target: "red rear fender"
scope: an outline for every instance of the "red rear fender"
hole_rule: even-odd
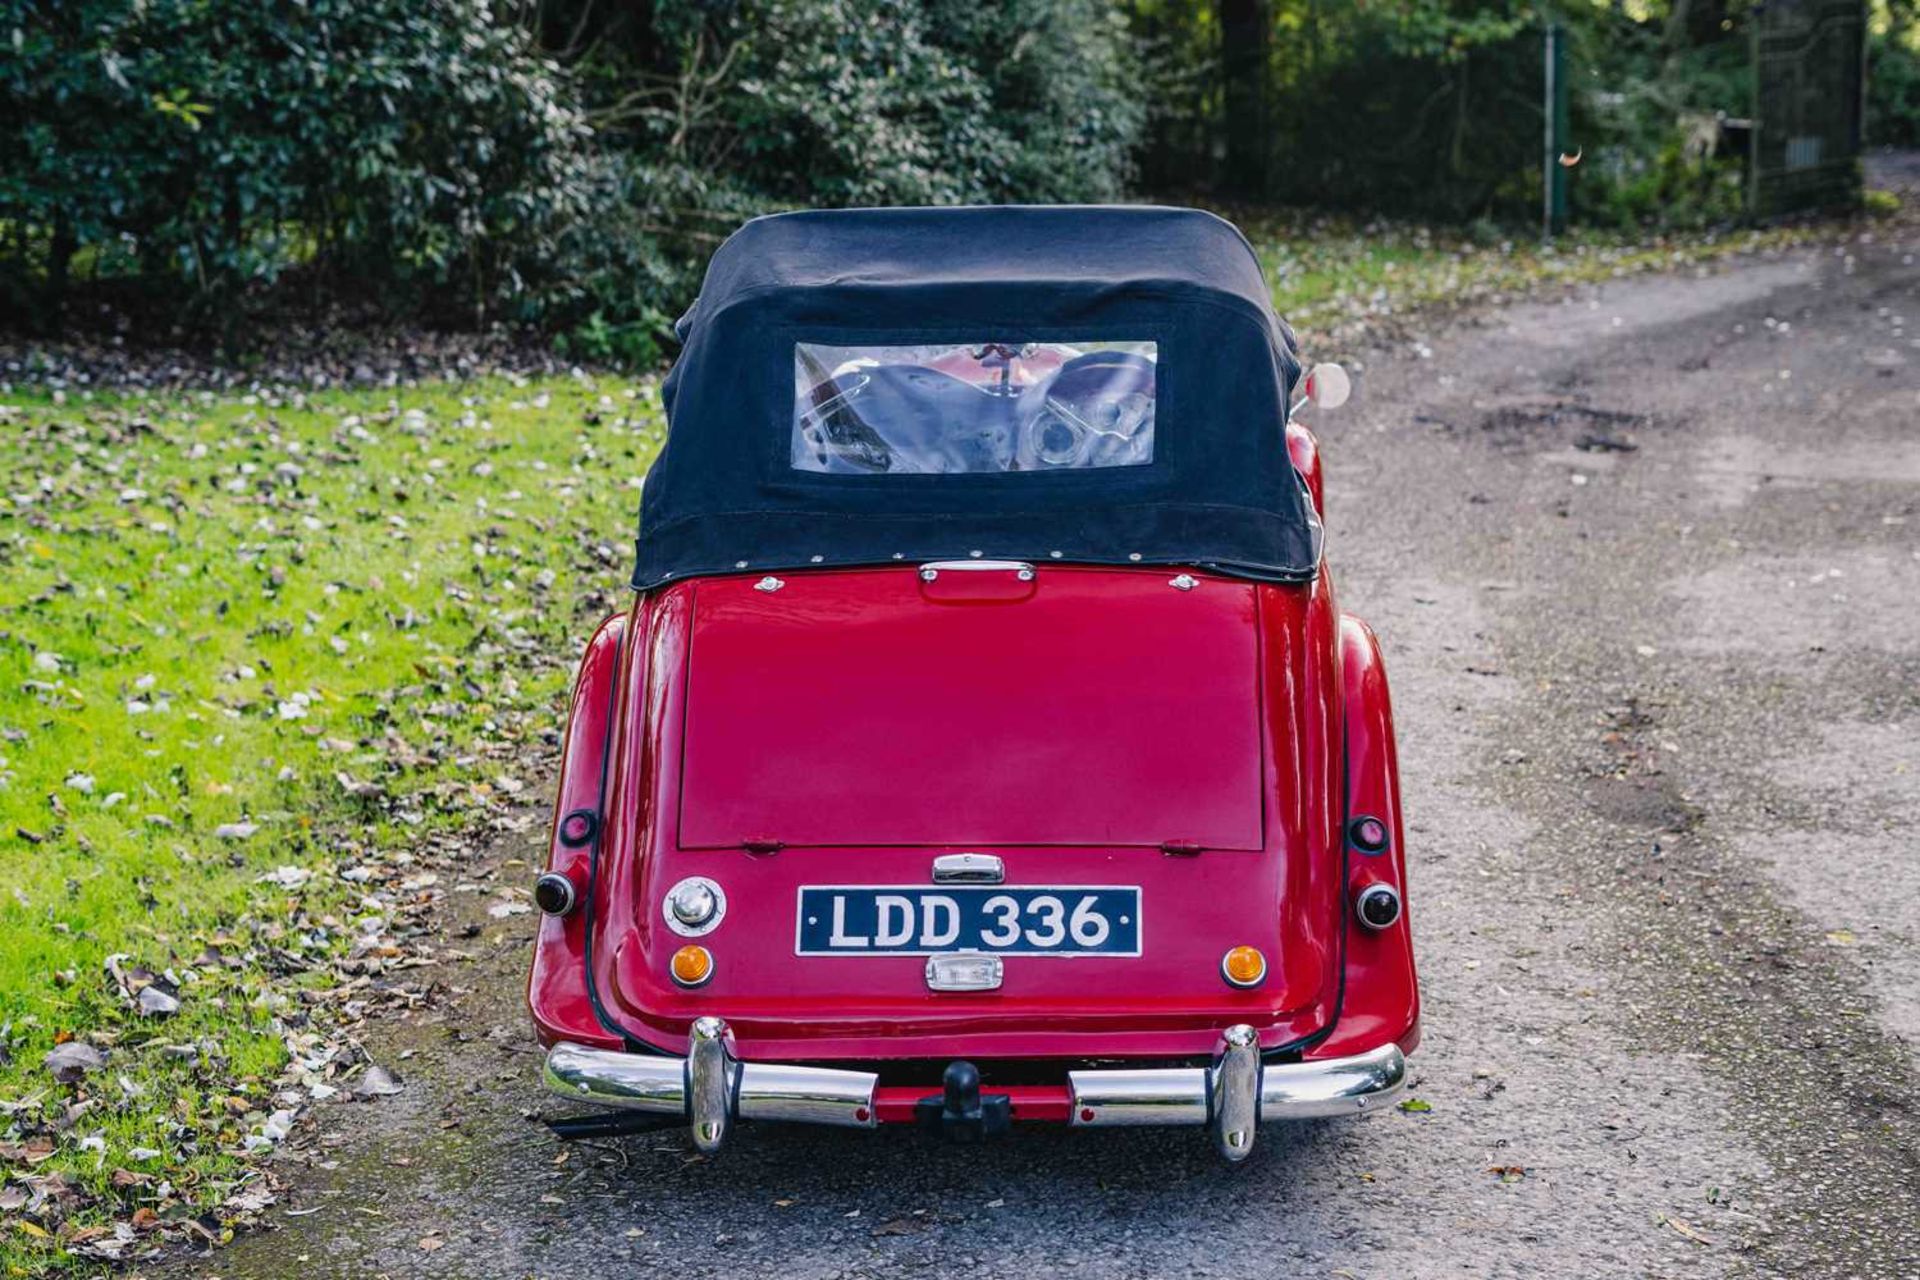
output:
[[[1349,838],[1346,865],[1347,892],[1342,914],[1346,933],[1345,976],[1340,1015],[1332,1033],[1306,1055],[1310,1058],[1328,1058],[1360,1053],[1393,1041],[1410,1050],[1418,1040],[1419,1002],[1409,923],[1404,841],[1393,720],[1387,678],[1376,637],[1362,620],[1343,614],[1340,629],[1349,825],[1365,815],[1381,819],[1391,836],[1386,850],[1367,854]],[[1386,883],[1399,893],[1403,906],[1398,921],[1382,931],[1359,925],[1351,906],[1360,892],[1373,883]]]
[[[543,916],[539,926],[529,981],[528,1002],[542,1043],[564,1040],[601,1047],[618,1047],[622,1040],[606,1031],[594,1016],[585,979],[586,922],[592,848],[599,837],[603,779],[609,762],[610,733],[615,723],[619,671],[627,652],[626,640],[640,614],[638,609],[633,617],[615,616],[604,621],[589,642],[580,667],[568,713],[553,827],[550,831],[548,870],[567,876],[574,884],[576,909],[562,917]],[[591,815],[587,841],[574,844],[562,839],[562,823],[572,814]]]

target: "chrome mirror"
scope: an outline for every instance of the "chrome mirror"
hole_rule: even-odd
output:
[[[1318,409],[1333,410],[1346,403],[1351,393],[1351,380],[1343,367],[1336,363],[1324,362],[1313,366],[1308,373],[1305,388],[1306,398]]]

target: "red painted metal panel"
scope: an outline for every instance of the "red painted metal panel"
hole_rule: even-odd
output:
[[[1361,1053],[1393,1041],[1410,1050],[1419,1040],[1419,997],[1410,929],[1410,909],[1392,711],[1386,674],[1375,635],[1359,618],[1342,617],[1340,644],[1345,695],[1345,732],[1350,814],[1379,817],[1391,832],[1388,850],[1371,856],[1354,849],[1347,857],[1347,903],[1371,883],[1387,883],[1399,892],[1403,906],[1398,922],[1378,932],[1357,924],[1348,905],[1344,914],[1348,936],[1345,960],[1346,982],[1340,1016],[1331,1034],[1307,1055],[1316,1059]]]
[[[614,623],[590,645],[568,730],[560,812],[598,795],[598,758],[610,699],[616,699],[593,923],[595,983],[611,1032],[586,1001],[582,914],[542,924],[529,994],[542,1038],[617,1045],[622,1034],[679,1054],[692,1018],[709,1013],[729,1019],[742,1057],[771,1061],[968,1057],[1065,1059],[1200,1056],[1211,1053],[1222,1025],[1249,1021],[1270,1049],[1329,1030],[1310,1057],[1360,1052],[1391,1039],[1409,1047],[1418,1037],[1418,1001],[1405,921],[1380,935],[1352,926],[1347,893],[1368,876],[1406,884],[1386,682],[1370,632],[1338,614],[1328,577],[1306,587],[1258,586],[1205,576],[1192,596],[1247,600],[1237,623],[1251,640],[1259,674],[1252,759],[1260,801],[1250,850],[1179,856],[1124,842],[1051,846],[938,839],[919,845],[789,847],[773,854],[682,847],[678,841],[690,655],[701,639],[697,598],[717,583],[678,584],[641,598],[629,623],[625,662],[613,662]],[[993,993],[930,993],[918,957],[795,957],[796,892],[803,883],[920,883],[937,853],[964,850],[1001,855],[1011,884],[1134,884],[1143,888],[1143,954],[1138,957],[1009,957],[1004,987]],[[724,923],[701,940],[717,957],[716,977],[696,992],[683,991],[665,978],[666,960],[684,940],[664,927],[660,901],[674,881],[695,873],[720,881],[729,899]],[[1089,588],[1129,602],[1151,588],[1176,599],[1163,570],[1043,569],[1043,577],[1100,579]],[[1246,993],[1219,978],[1219,955],[1240,941],[1263,947],[1272,962],[1267,984]],[[1358,811],[1384,817],[1392,833],[1392,851],[1376,859],[1343,852],[1345,819]],[[860,611],[856,580],[883,590],[882,615],[902,610],[893,575],[836,573],[840,609]],[[1022,1085],[1022,1119],[1064,1119],[1064,1089]],[[882,1119],[906,1120],[921,1089],[883,1090]],[[997,728],[1003,739],[1052,733],[1052,721],[1020,719]],[[577,854],[555,845],[554,867],[584,871]],[[863,698],[863,712],[893,718],[894,707]],[[1148,717],[1167,705],[1151,692],[1140,700]],[[884,775],[896,760],[876,751],[871,766]],[[1114,687],[1111,699],[1132,706],[1136,690]],[[830,633],[832,617],[814,616],[812,626]],[[910,598],[925,602],[908,572]]]
[[[633,618],[618,615],[603,622],[589,642],[575,685],[565,733],[554,824],[549,834],[549,870],[564,874],[574,881],[577,901],[585,902],[589,880],[590,846],[574,848],[560,842],[558,830],[561,817],[576,810],[597,811],[608,730],[613,722],[608,712],[618,692],[618,671]],[[562,1040],[602,1047],[618,1047],[620,1040],[597,1023],[587,996],[585,962],[586,914],[583,906],[565,917],[543,917],[538,928],[528,983],[528,1003],[542,1044]]]
[[[1069,1117],[1070,1095],[1066,1084],[1001,1086],[983,1082],[983,1093],[1005,1093],[1009,1098],[1011,1118],[1016,1122],[1040,1122],[1065,1123]],[[917,1118],[915,1108],[920,1100],[941,1095],[938,1085],[930,1088],[903,1086],[881,1086],[875,1090],[875,1112],[877,1120],[884,1124],[914,1123]]]
[[[1009,571],[947,571],[924,583],[914,568],[790,574],[783,588],[768,593],[747,577],[700,581],[694,594],[679,833],[684,848],[727,848],[760,838],[792,846],[1159,845],[1188,840],[1210,849],[1259,849],[1262,835],[1261,731],[1254,584],[1212,577],[1190,592],[1169,587],[1170,570],[1107,570],[1042,565],[1028,582]]]

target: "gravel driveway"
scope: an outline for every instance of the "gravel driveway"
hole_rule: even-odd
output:
[[[227,1277],[703,1275],[1246,1276],[1920,1276],[1920,1148],[1913,1096],[1920,1028],[1920,375],[1920,240],[1910,228],[1691,278],[1647,278],[1487,315],[1364,359],[1354,405],[1324,420],[1332,556],[1344,604],[1377,626],[1395,684],[1427,1017],[1411,1092],[1432,1110],[1268,1129],[1246,1166],[1222,1167],[1199,1132],[1024,1133],[986,1148],[940,1148],[910,1134],[854,1135],[748,1126],[720,1159],[697,1159],[677,1133],[563,1147],[528,1118],[546,1105],[519,1000],[529,920],[484,920],[437,1006],[382,1028],[368,1048],[407,1082],[395,1097],[321,1107],[316,1130],[282,1154],[277,1227],[177,1269]]]

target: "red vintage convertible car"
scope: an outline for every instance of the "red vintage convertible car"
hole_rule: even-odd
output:
[[[1373,1110],[1401,1087],[1419,1023],[1389,691],[1374,636],[1337,606],[1323,555],[1317,446],[1289,412],[1304,375],[1248,244],[1230,224],[1196,210],[1124,207],[869,210],[786,214],[750,222],[715,253],[665,388],[669,437],[644,486],[633,606],[590,641],[573,698],[528,998],[554,1093],[608,1109],[555,1124],[572,1135],[685,1123],[701,1151],[720,1148],[738,1119],[800,1121],[857,1128],[901,1122],[971,1139],[1020,1123],[1205,1126],[1227,1159],[1247,1156],[1260,1122]],[[1345,376],[1322,365],[1322,392]]]

